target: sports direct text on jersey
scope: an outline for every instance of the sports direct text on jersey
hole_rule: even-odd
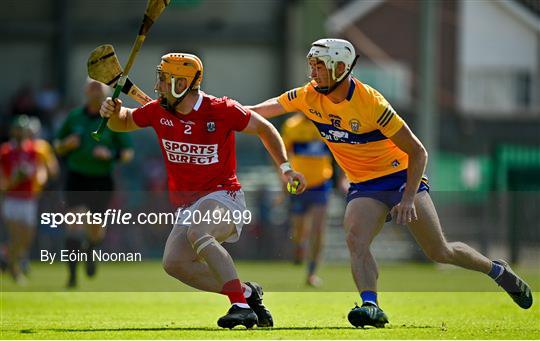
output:
[[[177,163],[184,163],[200,165],[206,165],[216,163],[219,161],[218,156],[218,144],[194,144],[161,139],[169,161]]]

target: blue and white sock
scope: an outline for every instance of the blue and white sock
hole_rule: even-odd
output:
[[[492,262],[492,267],[489,273],[488,274],[491,278],[495,280],[499,278],[502,274],[504,271],[504,267],[501,265],[494,262]]]
[[[364,304],[365,303],[370,303],[376,305],[377,305],[377,294],[376,292],[367,290],[360,293],[361,298]]]

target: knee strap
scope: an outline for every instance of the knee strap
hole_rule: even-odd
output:
[[[215,242],[216,242],[215,238],[209,234],[205,234],[193,243],[193,247],[198,256],[202,250],[209,245]]]

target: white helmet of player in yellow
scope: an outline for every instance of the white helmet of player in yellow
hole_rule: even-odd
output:
[[[317,91],[324,94],[327,94],[334,90],[352,71],[358,57],[355,53],[354,47],[348,40],[329,38],[323,38],[312,43],[311,48],[307,55],[308,63],[314,59],[323,62],[326,68],[330,74],[331,78],[335,83],[331,86],[321,87],[312,83]],[[339,62],[344,64],[344,70],[340,75],[336,74]]]

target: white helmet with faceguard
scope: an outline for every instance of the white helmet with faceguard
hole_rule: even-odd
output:
[[[330,72],[331,79],[335,81],[334,85],[330,87],[321,87],[312,83],[312,84],[317,91],[324,94],[328,94],[332,91],[351,73],[358,56],[356,56],[354,46],[348,41],[341,39],[324,38],[326,39],[320,39],[312,43],[311,49],[307,55],[308,62],[314,59],[318,61],[323,62],[326,68]],[[341,75],[336,75],[337,68],[339,63],[343,63],[345,68],[344,71]]]
[[[161,98],[160,104],[168,110],[174,111],[177,105],[180,103],[190,90],[199,89],[203,77],[203,65],[200,59],[195,55],[184,53],[170,53],[162,56],[160,64],[157,67],[157,82],[165,82],[171,94],[175,99],[175,103],[168,103],[165,96],[168,95],[160,91],[159,86],[155,88]],[[179,93],[176,92],[176,81],[179,79],[186,79],[187,83],[186,89]]]

